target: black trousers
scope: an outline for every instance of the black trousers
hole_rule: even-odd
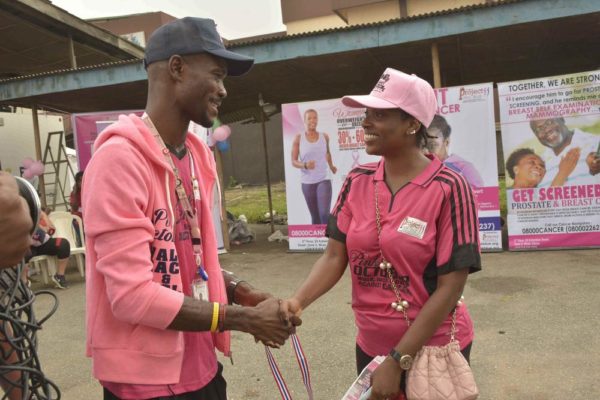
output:
[[[177,395],[157,397],[149,400],[223,400],[227,400],[226,389],[226,382],[222,374],[223,368],[222,364],[218,363],[218,368],[217,373],[213,379],[205,386],[197,391],[184,393]],[[116,396],[105,388],[104,389],[104,400],[122,400]]]

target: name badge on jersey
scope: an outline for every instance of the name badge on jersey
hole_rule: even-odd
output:
[[[427,222],[418,219],[413,217],[406,217],[401,223],[397,230],[398,232],[402,233],[421,239],[423,238],[427,226]]]

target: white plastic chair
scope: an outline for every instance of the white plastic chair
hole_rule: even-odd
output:
[[[75,255],[78,269],[83,278],[85,275],[85,261],[84,257],[85,253],[85,242],[82,221],[80,217],[64,211],[54,211],[49,216],[56,229],[53,237],[61,237],[69,241],[71,254],[71,255]],[[73,223],[74,219],[78,223],[82,246],[78,247],[75,230]]]
[[[49,277],[55,274],[57,269],[57,262],[58,260],[56,256],[44,255],[33,256],[29,261],[30,268],[37,270],[42,276],[44,284],[48,284],[49,280]]]

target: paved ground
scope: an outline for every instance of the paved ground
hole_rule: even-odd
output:
[[[484,271],[470,276],[465,295],[476,326],[476,337],[472,353],[472,365],[480,388],[482,400],[548,400],[552,399],[587,400],[600,399],[600,312],[600,250],[557,251],[484,254]],[[346,275],[337,286],[304,313],[304,323],[299,335],[310,363],[315,397],[320,400],[338,400],[355,377],[354,350],[355,329],[350,306],[349,279]],[[44,370],[61,388],[64,399],[101,399],[101,388],[91,376],[91,364],[84,356],[84,283],[74,267],[68,277],[73,286],[67,291],[54,290],[61,302],[59,310],[45,325],[39,336],[41,360]],[[276,296],[289,296],[307,274],[318,254],[287,253],[287,243],[267,242],[268,226],[252,226],[258,233],[258,242],[237,247],[222,257],[222,265],[257,285],[271,290]],[[244,335],[233,334],[234,365],[224,360],[230,400],[277,400],[279,396],[267,366],[263,348]],[[281,368],[296,399],[305,399],[300,373],[290,346],[275,352]],[[49,300],[40,296],[35,304],[39,316],[48,308]]]

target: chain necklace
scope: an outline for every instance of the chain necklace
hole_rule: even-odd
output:
[[[381,224],[381,217],[378,199],[378,185],[376,181],[374,184],[375,196],[375,202],[376,220],[379,249],[381,259],[381,263],[379,264],[379,268],[386,271],[388,277],[394,292],[396,300],[390,304],[391,308],[398,312],[402,312],[407,325],[410,326],[411,324],[407,311],[411,304],[406,299],[402,299],[398,288],[393,277],[392,271],[393,265],[386,260],[382,250],[381,241],[381,233],[382,229]],[[464,298],[462,295],[461,298],[454,309],[452,316],[452,322],[450,335],[452,341],[454,340],[456,331],[456,308],[461,305]]]

